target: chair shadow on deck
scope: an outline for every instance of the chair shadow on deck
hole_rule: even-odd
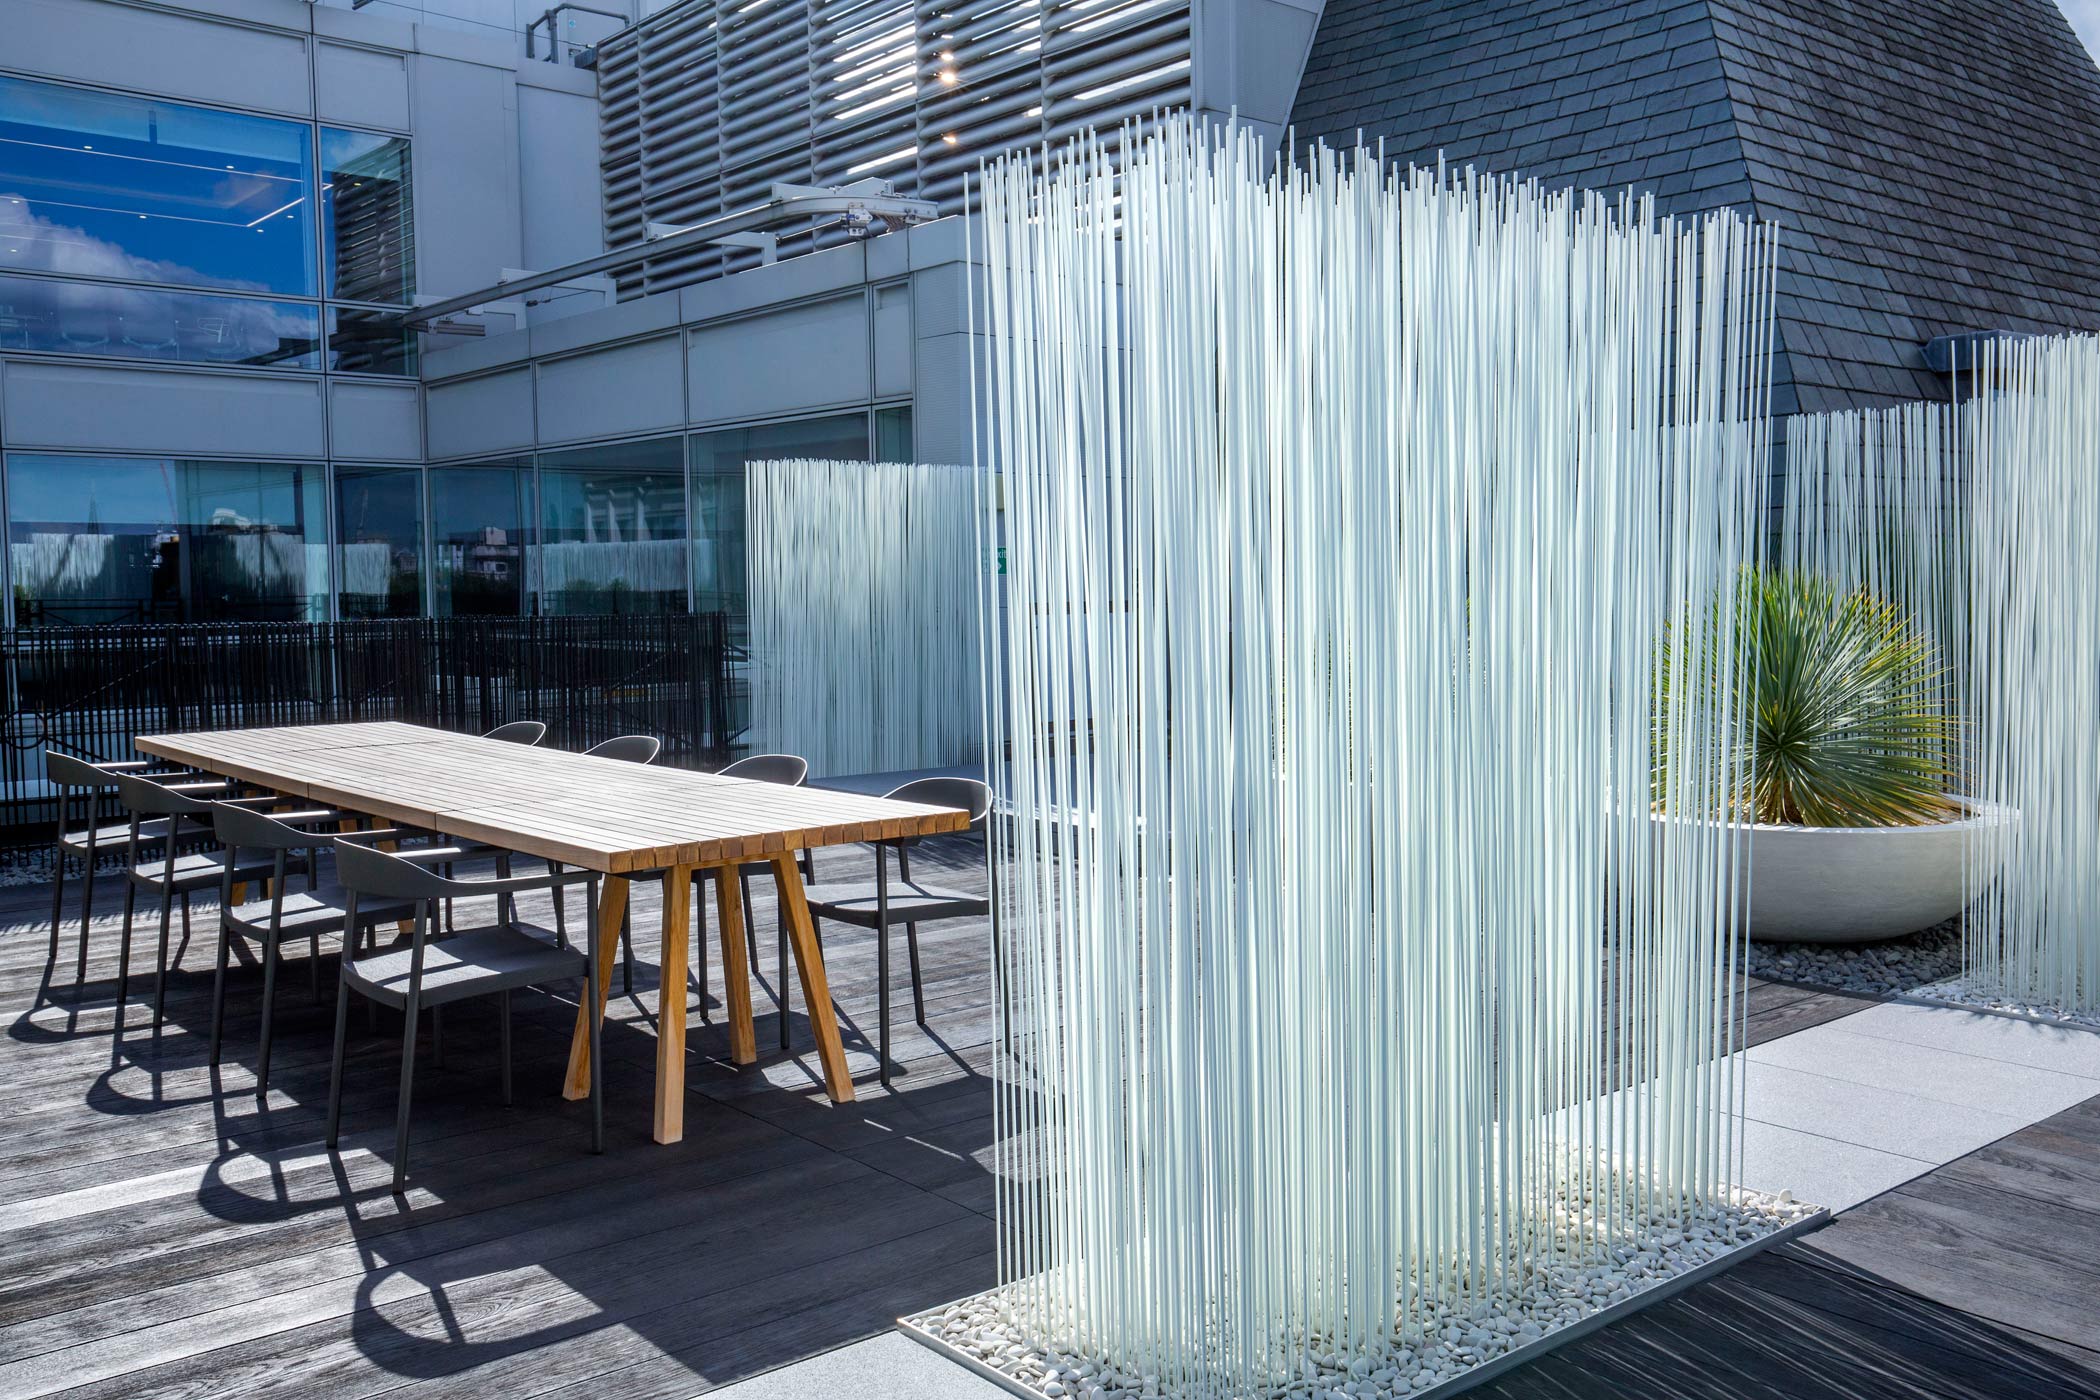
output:
[[[650,1141],[656,1051],[654,913],[638,919],[634,996],[614,984],[604,1034],[607,1153],[590,1154],[587,1105],[559,1096],[579,988],[521,994],[514,1006],[515,1107],[498,1103],[495,1008],[466,1002],[446,1009],[444,1064],[433,1060],[427,1016],[417,1071],[411,1171],[404,1195],[388,1189],[402,1033],[398,1014],[351,1012],[341,1150],[323,1148],[336,955],[323,952],[318,1005],[296,961],[280,977],[270,1092],[255,1093],[260,968],[230,966],[222,1064],[207,1063],[216,905],[200,901],[193,947],[169,977],[166,1024],[154,1035],[135,963],[128,1026],[116,1037],[107,957],[77,993],[64,977],[11,1023],[9,1038],[25,1046],[106,1040],[109,1052],[76,1103],[113,1123],[166,1119],[166,1128],[113,1129],[105,1143],[210,1142],[142,1192],[184,1223],[146,1245],[155,1277],[194,1292],[223,1274],[294,1279],[314,1311],[287,1334],[273,1321],[243,1341],[240,1299],[221,1312],[236,1339],[222,1340],[208,1311],[174,1324],[197,1329],[188,1360],[135,1373],[136,1394],[208,1380],[224,1390],[285,1373],[287,1337],[308,1338],[317,1374],[372,1373],[488,1393],[554,1375],[643,1393],[688,1394],[883,1331],[897,1316],[992,1284],[991,1083],[970,1045],[945,1038],[939,1011],[890,1092],[877,1088],[870,1041],[872,943],[840,928],[825,947],[860,1102],[835,1107],[825,1100],[807,1012],[795,987],[788,1052],[778,1051],[773,968],[753,968],[758,1063],[729,1064],[718,944],[711,942],[710,1024],[690,1013],[685,1140],[666,1147]],[[972,979],[990,982],[981,953],[942,969],[959,1007]],[[987,991],[955,1016],[981,1030]],[[769,912],[760,916],[760,948],[771,954]]]

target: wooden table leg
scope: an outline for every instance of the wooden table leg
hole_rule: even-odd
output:
[[[848,1071],[823,961],[805,896],[800,871],[792,853],[784,852],[770,856],[781,911],[794,953],[804,1000],[817,1045],[829,1097],[836,1103],[851,1102],[856,1094]]]
[[[600,994],[597,1008],[579,1005],[564,1089],[564,1097],[570,1100],[587,1098],[590,1086],[588,1015],[602,1016],[612,971],[618,964],[620,928],[627,906],[628,882],[623,876],[607,875],[603,879],[596,929]]]
[[[747,948],[740,884],[736,865],[725,865],[716,869],[719,928],[732,1062],[741,1065],[756,1062],[756,1050]]]
[[[689,914],[693,867],[675,865],[663,876],[662,929],[659,958],[656,1097],[653,1134],[657,1143],[668,1144],[682,1140],[686,1050],[687,945],[690,935]]]

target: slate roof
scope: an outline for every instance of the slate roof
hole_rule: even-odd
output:
[[[1808,411],[1947,395],[1948,383],[1925,368],[1919,346],[1933,336],[1976,330],[2100,330],[2100,72],[2050,0],[1328,0],[1293,111],[1297,139],[1351,143],[1359,130],[1400,160],[1447,161],[1591,188],[1653,190],[1667,213],[1732,205],[1782,223],[1778,412]]]

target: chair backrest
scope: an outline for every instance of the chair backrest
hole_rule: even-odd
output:
[[[250,808],[220,802],[210,803],[210,815],[216,836],[227,848],[290,851],[314,848],[329,842],[327,836],[302,829]]]
[[[976,779],[940,776],[918,779],[903,784],[884,794],[887,798],[929,806],[965,810],[970,814],[970,828],[974,830],[983,824],[992,804],[992,794],[987,784]]]
[[[613,737],[593,746],[585,751],[586,755],[644,764],[652,762],[661,750],[661,740],[651,735],[634,734]]]
[[[104,789],[116,786],[116,776],[89,762],[45,749],[46,778],[54,784],[69,787]]]
[[[806,780],[809,768],[808,761],[796,755],[782,754],[761,754],[748,756],[732,763],[719,770],[717,775],[790,786],[800,786]]]
[[[346,892],[388,900],[431,900],[473,889],[441,876],[414,862],[351,839],[338,837],[333,841],[338,879]]]
[[[109,774],[115,783],[122,803],[132,812],[147,815],[180,815],[209,816],[215,804],[174,791],[150,780],[125,774]]]
[[[543,739],[548,727],[542,722],[535,720],[521,720],[500,725],[485,733],[482,737],[505,742],[511,742],[535,746]]]

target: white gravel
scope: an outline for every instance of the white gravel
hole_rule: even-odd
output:
[[[1353,1354],[1318,1336],[1299,1339],[1293,1374],[1271,1376],[1260,1400],[1383,1400],[1417,1394],[1767,1235],[1815,1211],[1789,1197],[1745,1192],[1734,1207],[1626,1222],[1639,1232],[1608,1248],[1562,1242],[1551,1255],[1485,1301],[1469,1305],[1428,1304],[1402,1320],[1390,1341]],[[1175,1391],[1158,1376],[1119,1368],[1114,1359],[1070,1349],[1039,1335],[1026,1323],[1010,1288],[1002,1288],[917,1315],[908,1321],[955,1349],[1051,1400],[1175,1400]]]

